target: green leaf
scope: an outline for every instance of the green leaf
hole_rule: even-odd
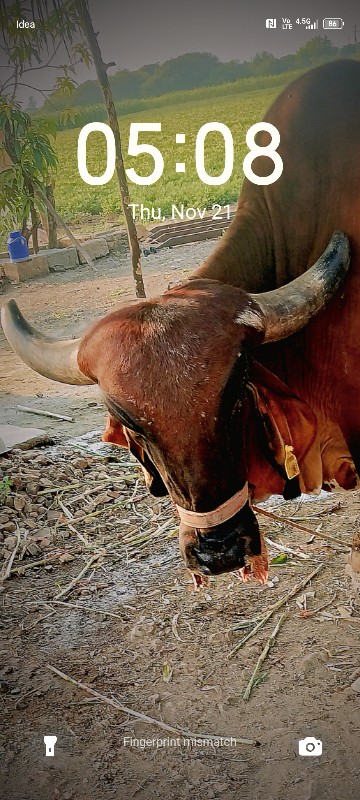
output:
[[[286,563],[288,560],[288,556],[286,553],[282,553],[272,559],[270,563],[272,564],[270,565],[280,565]]]
[[[17,160],[19,161],[21,157],[21,146],[19,141],[17,140],[16,139],[13,143],[14,150],[16,157]]]
[[[76,120],[76,116],[77,116],[74,108],[66,108],[60,113],[59,118],[62,125],[66,125],[66,122],[69,120],[74,124]]]
[[[56,79],[55,85],[57,89],[61,94],[71,96],[75,90],[76,86],[75,82],[70,77],[66,76],[61,76]]]
[[[39,148],[35,148],[33,149],[33,153],[35,164],[36,166],[40,173],[42,171],[44,166],[44,162],[43,157]]]
[[[85,42],[81,42],[77,44],[72,48],[72,54],[75,59],[78,56],[83,63],[88,67],[90,66],[91,62],[91,58],[89,48]]]

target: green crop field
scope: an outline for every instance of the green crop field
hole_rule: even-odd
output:
[[[165,166],[163,174],[158,182],[150,186],[139,186],[129,182],[131,202],[161,209],[162,215],[170,216],[172,204],[188,207],[211,208],[213,203],[226,204],[236,200],[243,180],[242,163],[247,151],[245,139],[246,132],[251,125],[261,120],[266,109],[283,87],[279,86],[244,93],[170,105],[120,117],[123,149],[126,167],[134,167],[139,175],[150,174],[153,169],[153,159],[146,155],[131,157],[127,155],[130,122],[161,122],[162,132],[140,134],[139,141],[157,146],[162,153]],[[115,178],[103,186],[93,187],[85,184],[79,176],[77,164],[77,142],[80,129],[58,132],[56,141],[59,164],[55,186],[55,194],[57,209],[69,223],[81,222],[88,214],[108,216],[118,214],[121,221],[120,200]],[[195,167],[195,146],[196,134],[202,125],[211,121],[222,122],[230,128],[234,142],[234,167],[231,179],[221,186],[209,186],[202,183],[197,175]],[[224,144],[222,136],[218,133],[210,132],[207,137],[205,147],[205,168],[210,175],[219,175],[224,169]],[[87,164],[90,174],[97,175],[104,173],[106,161],[105,137],[99,133],[92,133],[88,139],[87,154]],[[175,173],[175,161],[186,162],[186,173]],[[186,135],[185,144],[175,144],[175,136],[178,132]]]

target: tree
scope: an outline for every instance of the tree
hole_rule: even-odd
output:
[[[255,75],[265,75],[272,74],[274,70],[274,66],[276,62],[275,58],[272,54],[267,51],[264,51],[260,53],[258,52],[252,60],[251,62],[252,74]]]
[[[5,5],[7,0],[0,0],[0,23],[3,32],[0,47],[7,57],[7,72],[0,88],[0,93],[7,104],[13,103],[18,87],[25,86],[31,89],[39,90],[27,82],[27,75],[44,67],[55,69],[58,74],[55,83],[55,89],[66,95],[72,95],[76,85],[76,65],[81,61],[89,64],[91,54],[104,97],[110,126],[114,134],[116,147],[116,171],[129,242],[137,297],[145,297],[140,258],[140,251],[135,224],[129,208],[130,201],[122,153],[119,127],[107,72],[109,65],[104,64],[86,0],[31,0],[31,15],[37,13],[39,17],[35,29],[22,29],[20,35],[15,23],[18,17],[28,18],[28,4],[22,0],[17,0],[10,9]],[[39,198],[54,215],[59,219],[45,191],[34,183],[33,203]],[[67,64],[55,64],[54,59],[64,46],[67,54]],[[77,243],[77,247],[88,263],[92,263],[84,250]],[[41,61],[44,47],[49,54],[45,64]],[[75,241],[67,226],[61,221],[68,234]],[[71,115],[71,110],[65,109],[62,116]],[[46,98],[46,91],[40,90],[42,95]],[[6,150],[9,143],[7,139]]]
[[[27,108],[25,109],[28,114],[34,113],[37,109],[37,104],[35,99],[33,95],[32,94],[29,98]]]
[[[0,128],[2,132],[2,143],[0,147],[2,151],[4,165],[0,174],[0,206],[5,209],[16,228],[20,226],[24,235],[33,236],[34,252],[38,251],[37,230],[39,223],[38,211],[44,207],[39,197],[39,191],[46,191],[47,187],[51,184],[52,172],[56,167],[57,159],[49,137],[53,133],[51,120],[34,120],[13,101],[8,101],[4,98],[0,98]],[[31,216],[31,229],[27,232],[26,221]]]
[[[46,54],[45,67],[58,73],[56,83],[59,89],[68,94],[75,88],[72,78],[75,74],[75,67],[81,61],[89,61],[84,42],[74,40],[77,31],[73,0],[68,0],[60,6],[57,0],[53,0],[53,8],[49,12],[47,1],[28,4],[20,0],[6,7],[6,0],[0,0],[0,49],[8,63],[2,66],[0,87],[1,109],[1,121],[5,127],[1,148],[7,155],[9,162],[1,175],[1,197],[3,209],[14,221],[22,212],[21,227],[25,234],[27,216],[31,216],[31,230],[27,232],[28,237],[32,233],[35,253],[37,249],[37,228],[40,222],[38,213],[47,209],[49,226],[52,236],[52,244],[57,242],[55,219],[59,220],[70,236],[71,232],[59,217],[49,199],[52,195],[52,182],[57,161],[49,136],[55,134],[55,128],[51,130],[48,122],[31,119],[15,101],[19,87],[25,87],[46,96],[46,92],[30,83],[36,70],[43,69],[42,56],[45,48]],[[38,12],[35,29],[17,29],[16,18],[28,18],[30,12],[33,18]],[[65,65],[53,63],[60,50],[65,47],[69,64]],[[92,267],[92,262],[72,237],[78,248]]]
[[[298,66],[311,67],[330,60],[336,56],[338,51],[326,35],[323,36],[319,35],[310,40],[296,52],[296,59]]]
[[[82,62],[89,64],[90,60],[86,44],[79,36],[78,14],[76,0],[51,0],[51,7],[49,0],[32,0],[30,4],[24,0],[17,0],[10,5],[4,0],[0,0],[0,48],[7,63],[2,65],[0,87],[0,95],[5,96],[10,101],[15,99],[19,87],[27,87],[46,98],[47,91],[32,83],[32,79],[38,70],[56,71],[55,87],[69,96],[76,87],[75,77],[77,65]],[[29,16],[34,19],[37,13],[34,29],[17,29],[16,20],[23,18],[28,21]],[[60,55],[66,55],[66,63],[54,63]]]

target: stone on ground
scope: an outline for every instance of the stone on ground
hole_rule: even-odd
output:
[[[29,427],[23,427],[4,424],[0,424],[0,454],[11,451],[14,447],[31,447],[43,443],[49,442],[49,435],[45,430]]]

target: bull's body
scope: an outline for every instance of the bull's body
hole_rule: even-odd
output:
[[[340,61],[312,70],[286,89],[264,117],[280,132],[279,150],[284,166],[280,179],[265,188],[245,181],[239,200],[236,217],[211,257],[182,285],[153,300],[121,308],[99,321],[79,341],[58,342],[43,337],[28,325],[13,302],[3,309],[3,326],[10,343],[30,366],[48,377],[70,383],[98,382],[110,413],[104,439],[129,447],[143,465],[148,488],[156,495],[168,492],[178,507],[181,520],[180,545],[188,567],[198,575],[251,567],[262,581],[267,577],[267,559],[251,503],[277,491],[287,497],[333,484],[348,489],[357,487],[360,457],[360,62]],[[254,160],[254,172],[268,175],[274,167],[266,156]],[[335,294],[349,264],[347,239],[335,230],[346,233],[351,246],[351,265],[339,292]],[[268,145],[268,134],[262,133],[257,144]]]
[[[334,446],[335,429],[326,424],[331,420],[337,424],[360,471],[360,62],[342,61],[329,64],[307,73],[284,91],[265,115],[265,120],[277,126],[282,141],[278,149],[285,166],[281,178],[269,187],[257,186],[246,180],[239,199],[237,214],[220,244],[196,275],[228,282],[252,292],[267,291],[288,282],[310,267],[324,249],[335,228],[348,234],[351,246],[351,269],[342,288],[327,308],[294,336],[259,349],[256,357],[277,375],[316,412],[324,445],[330,435]],[[263,165],[270,171],[269,161]]]

